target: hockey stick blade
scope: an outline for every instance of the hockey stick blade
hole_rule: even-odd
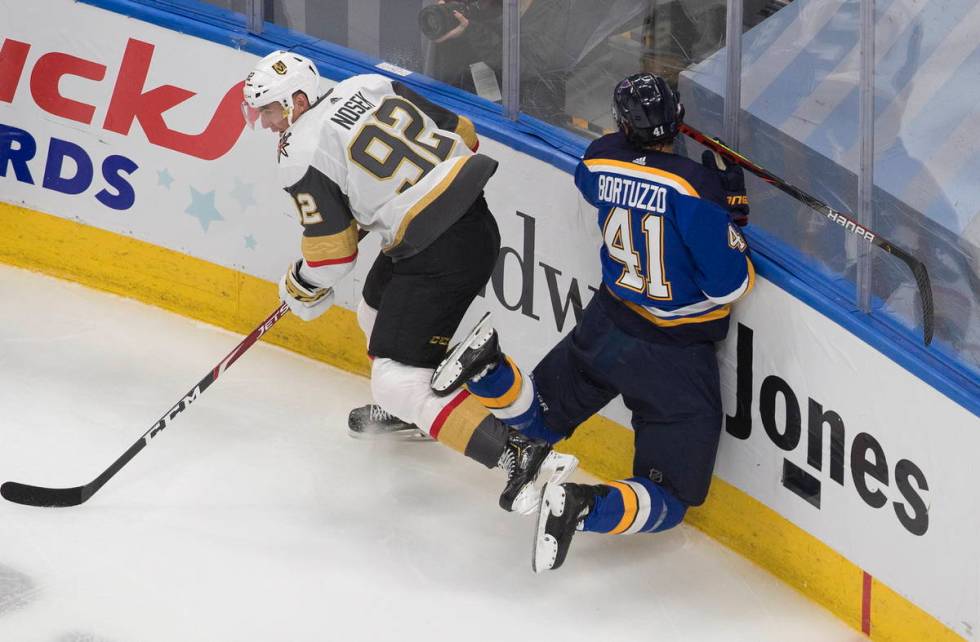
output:
[[[0,496],[9,501],[20,504],[39,507],[68,507],[80,505],[86,501],[93,495],[144,448],[149,444],[150,440],[165,429],[182,412],[198,399],[202,393],[229,367],[253,345],[278,321],[290,311],[286,303],[281,303],[278,309],[268,317],[246,337],[193,388],[153,425],[134,443],[94,480],[82,486],[67,488],[50,488],[9,481],[0,485]]]
[[[894,256],[905,263],[913,274],[918,288],[922,315],[924,344],[928,346],[933,339],[934,325],[933,295],[929,276],[925,265],[907,251],[885,239],[872,230],[860,224],[850,215],[841,212],[768,171],[718,140],[712,138],[687,124],[680,124],[680,131],[692,139],[746,169],[773,186],[806,205],[841,227],[846,231],[854,234]]]
[[[79,486],[71,488],[60,488],[56,489],[33,486],[16,482],[4,482],[0,488],[0,496],[9,501],[23,505],[43,507],[69,507],[79,505],[85,501],[84,492],[86,486]]]

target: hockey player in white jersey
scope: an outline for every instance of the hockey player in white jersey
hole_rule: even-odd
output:
[[[319,73],[311,60],[290,52],[276,51],[259,61],[244,83],[244,108],[249,121],[279,134],[278,155],[280,185],[293,198],[303,229],[301,257],[291,264],[280,282],[279,293],[294,314],[307,321],[318,317],[333,304],[333,287],[356,265],[360,232],[374,232],[382,238],[382,248],[366,280],[356,316],[370,343],[372,394],[383,410],[412,423],[438,441],[491,468],[503,467],[509,476],[499,504],[506,510],[533,512],[541,496],[533,484],[543,464],[564,480],[576,464],[574,458],[554,452],[545,441],[526,437],[496,419],[464,390],[448,397],[436,397],[429,388],[429,380],[467,308],[490,277],[500,248],[499,230],[483,196],[483,187],[496,170],[497,161],[476,152],[478,142],[472,122],[424,99],[403,84],[375,74],[361,75],[342,81],[321,97]]]

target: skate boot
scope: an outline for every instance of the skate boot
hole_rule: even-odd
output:
[[[577,466],[578,460],[573,456],[553,451],[550,445],[544,441],[527,437],[515,430],[510,429],[506,447],[497,465],[507,472],[508,480],[499,502],[502,509],[528,515],[532,514],[538,507],[541,497],[541,492],[534,483],[542,471],[550,475],[549,483],[560,483],[566,480]]]
[[[352,438],[363,439],[422,440],[431,440],[430,436],[413,424],[404,421],[383,410],[379,405],[369,404],[352,410],[349,415],[348,433]]]
[[[558,484],[549,482],[545,487],[538,515],[535,543],[532,553],[532,569],[536,573],[559,568],[564,561],[576,530],[581,530],[582,522],[595,505],[595,500],[603,491],[603,486],[570,483]]]
[[[458,344],[450,349],[449,353],[435,370],[432,376],[430,387],[436,396],[448,396],[468,380],[480,378],[502,358],[497,334],[490,322],[490,313],[486,313],[466,337]]]

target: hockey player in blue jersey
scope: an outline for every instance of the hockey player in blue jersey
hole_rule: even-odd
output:
[[[497,335],[486,316],[434,372],[432,387],[437,394],[446,394],[463,384],[501,420],[551,444],[570,436],[575,428],[620,394],[631,413],[636,442],[632,478],[593,485],[566,483],[545,485],[539,514],[532,567],[537,572],[561,566],[576,530],[615,534],[665,531],[681,522],[688,507],[704,503],[710,483],[723,419],[715,344],[727,335],[731,304],[751,290],[755,276],[739,226],[746,224],[749,211],[742,172],[708,151],[700,164],[671,152],[684,112],[677,95],[661,77],[639,73],[623,80],[614,90],[614,109],[619,131],[593,141],[577,168],[574,182],[586,200],[596,207],[601,243],[602,284],[573,330],[537,365],[530,380],[500,351]]]

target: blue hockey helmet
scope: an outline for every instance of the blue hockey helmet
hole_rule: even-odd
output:
[[[643,147],[672,140],[677,134],[684,115],[684,109],[677,94],[662,77],[648,73],[640,73],[629,76],[616,85],[613,98],[613,112],[618,127],[624,133],[631,144]]]

